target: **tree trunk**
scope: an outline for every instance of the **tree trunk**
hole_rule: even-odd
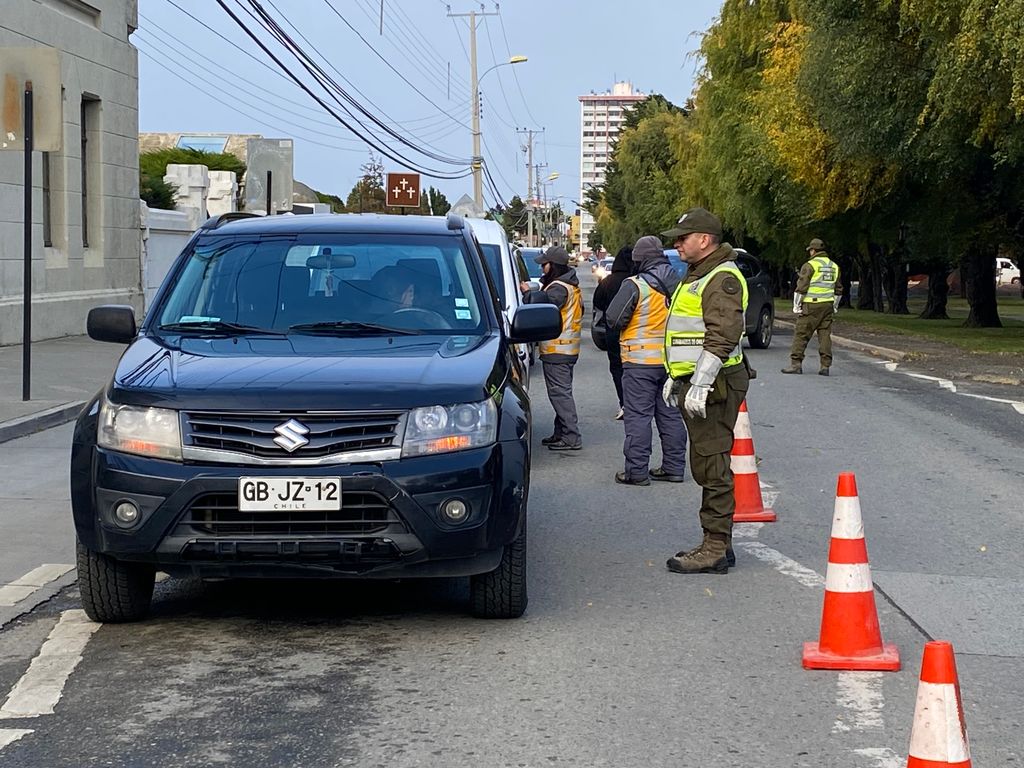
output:
[[[920,319],[949,319],[947,312],[947,304],[949,291],[948,278],[950,271],[946,266],[941,268],[933,268],[928,275],[929,284],[926,306],[919,316]]]
[[[908,304],[907,306],[908,296],[906,266],[902,264],[890,265],[885,266],[886,292],[890,300],[889,313],[903,315],[909,314]]]
[[[859,290],[856,308],[862,310],[869,310],[874,309],[874,297],[875,287],[873,283],[870,264],[867,260],[860,259],[857,264],[860,278],[859,283]]]
[[[845,258],[839,263],[840,269],[840,284],[842,288],[842,292],[839,304],[840,308],[851,306],[852,281],[851,270],[851,259]]]
[[[868,255],[873,288],[873,306],[867,307],[877,312],[884,313],[885,309],[885,304],[883,294],[883,287],[882,264],[884,253],[884,247],[876,243],[868,243]]]
[[[961,261],[961,278],[966,287],[967,299],[970,305],[970,311],[963,327],[1003,327],[997,310],[995,279],[995,252],[974,244],[964,255]]]

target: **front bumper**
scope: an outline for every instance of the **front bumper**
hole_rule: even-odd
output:
[[[386,578],[471,575],[496,569],[505,546],[515,538],[525,513],[528,490],[528,445],[517,439],[469,451],[371,464],[318,467],[262,467],[168,462],[99,449],[93,444],[75,444],[72,459],[72,500],[77,536],[87,548],[123,560],[149,562],[172,574],[223,577],[345,577]],[[239,513],[237,503],[239,476],[342,477],[342,509],[340,513]],[[471,509],[465,521],[455,525],[441,516],[440,505],[452,498],[462,499]],[[124,499],[136,503],[141,513],[138,522],[129,529],[115,521],[112,509]]]

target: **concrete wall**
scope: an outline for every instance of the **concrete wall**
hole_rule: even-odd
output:
[[[144,293],[144,311],[148,312],[156,292],[174,261],[182,250],[195,230],[192,212],[151,209],[141,202],[142,277]]]
[[[62,151],[49,154],[50,247],[44,245],[43,153],[34,152],[33,247],[33,339],[83,334],[88,309],[101,303],[129,303],[141,309],[138,166],[138,54],[128,37],[137,26],[137,0],[89,0],[88,4],[69,0],[1,0],[0,47],[49,46],[61,50],[64,144]],[[23,155],[19,152],[0,152],[0,345],[22,341],[23,202]],[[88,246],[84,245],[80,116],[83,95],[96,100],[90,107],[88,198],[85,209],[89,222]]]

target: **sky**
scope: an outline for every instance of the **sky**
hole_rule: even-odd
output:
[[[485,159],[503,201],[527,194],[525,136],[515,129],[535,129],[534,162],[545,164],[540,177],[559,174],[545,189],[549,201],[561,198],[567,210],[579,196],[579,95],[609,90],[615,81],[629,81],[642,93],[660,93],[680,105],[692,94],[700,63],[695,55],[701,36],[719,12],[722,0],[635,0],[625,3],[602,0],[511,0],[498,4],[451,0],[383,0],[383,35],[381,31],[381,0],[260,0],[261,4],[343,89],[402,137],[440,157],[462,162],[457,165],[428,158],[387,135],[385,145],[422,165],[449,174],[465,173],[472,150],[468,19],[447,16],[472,11],[501,14],[478,19],[477,44],[482,104],[481,129]],[[131,38],[140,51],[140,131],[257,133],[267,138],[294,138],[295,179],[326,193],[346,198],[368,157],[369,148],[287,77],[215,0],[139,0],[139,29]],[[451,202],[472,191],[472,179],[422,179],[422,185],[440,188]],[[296,73],[306,73],[264,30],[258,30],[272,52]],[[237,0],[222,1],[253,29],[259,28]],[[386,171],[408,170],[400,159],[383,159]],[[487,69],[514,56],[527,56],[527,62]],[[348,121],[352,120],[318,88],[310,86]],[[485,185],[485,203],[494,205],[497,195]]]

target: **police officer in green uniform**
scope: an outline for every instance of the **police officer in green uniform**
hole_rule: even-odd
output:
[[[805,348],[816,331],[818,336],[820,364],[819,375],[829,376],[832,358],[831,329],[834,315],[838,308],[842,290],[839,280],[839,265],[829,258],[822,240],[814,237],[806,249],[810,256],[800,269],[793,299],[793,312],[798,315],[790,356],[790,366],[781,370],[785,374],[801,374]]]
[[[661,234],[671,239],[682,260],[690,267],[673,295],[665,336],[665,363],[670,377],[662,393],[668,404],[680,407],[690,438],[689,462],[693,478],[703,489],[700,519],[704,534],[702,542],[695,549],[682,551],[667,560],[667,568],[676,573],[726,573],[734,561],[731,545],[733,517],[735,509],[734,486],[730,455],[738,412],[748,390],[751,373],[740,349],[748,296],[746,282],[733,259],[733,247],[721,242],[722,228],[719,218],[701,207],[685,211],[674,228]]]

